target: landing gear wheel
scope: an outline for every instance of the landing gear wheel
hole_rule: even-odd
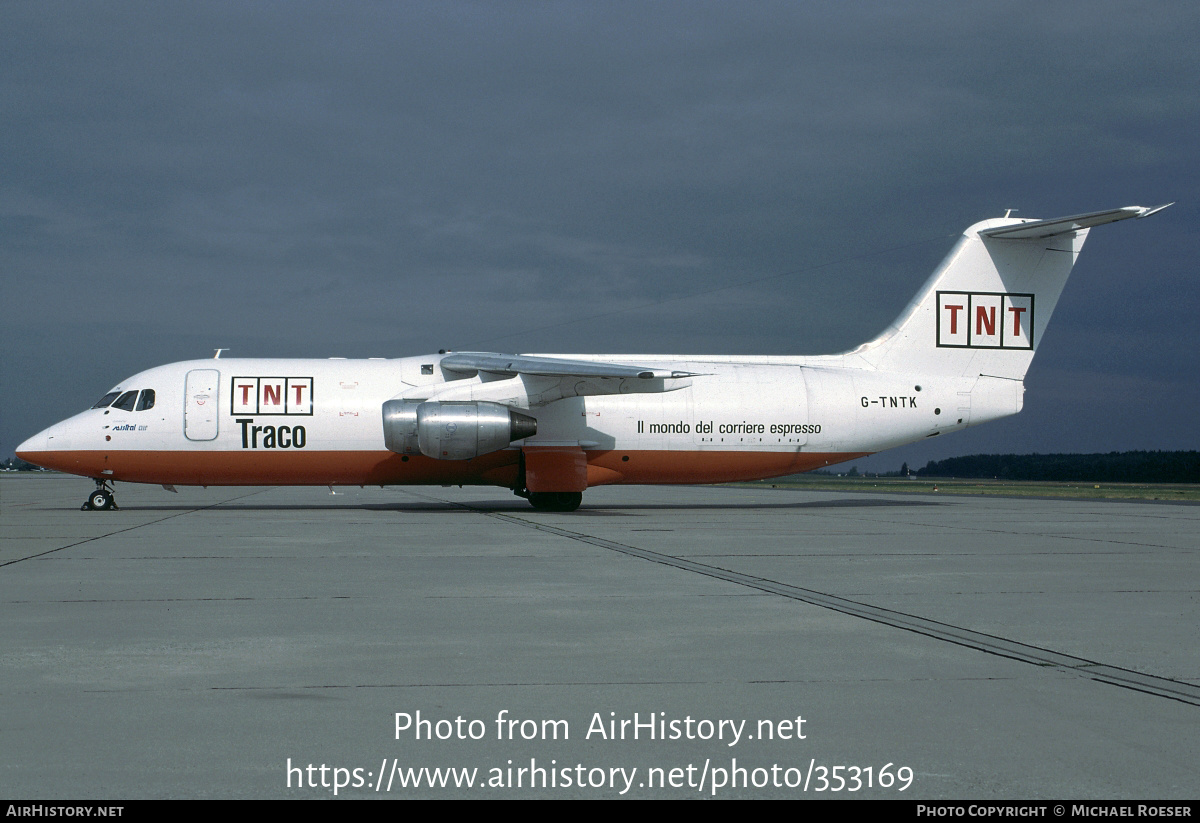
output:
[[[535,509],[543,511],[566,512],[575,511],[580,505],[582,501],[582,492],[530,492],[528,496],[529,502]]]
[[[94,510],[104,511],[117,509],[114,497],[111,491],[101,488],[94,491],[88,498],[82,509],[83,511]]]

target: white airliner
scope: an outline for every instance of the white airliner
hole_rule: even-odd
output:
[[[534,355],[459,352],[395,359],[205,359],[154,367],[121,382],[90,408],[33,436],[19,446],[17,456],[31,463],[91,478],[98,484],[83,509],[113,509],[112,481],[178,485],[491,485],[511,489],[540,510],[571,511],[580,506],[583,490],[596,485],[712,483],[766,478],[808,471],[1020,412],[1024,377],[1090,227],[1155,213],[1165,207],[1129,207],[1048,220],[995,218],[972,225],[897,320],[878,337],[846,353],[820,356]]]

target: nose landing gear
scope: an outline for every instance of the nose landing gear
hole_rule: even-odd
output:
[[[91,493],[81,508],[82,511],[100,511],[119,510],[114,497],[112,490],[108,488],[107,481],[101,480],[96,481],[97,486],[96,490]]]

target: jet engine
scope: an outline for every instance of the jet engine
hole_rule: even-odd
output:
[[[536,434],[536,419],[512,410],[498,403],[418,401],[395,399],[383,403],[383,417],[385,444],[389,450],[402,454],[420,454],[437,459],[454,460],[469,459],[505,448],[512,442]]]

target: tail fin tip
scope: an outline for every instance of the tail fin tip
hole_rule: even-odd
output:
[[[1119,220],[1149,217],[1174,204],[1170,203],[1152,207],[1131,206],[1044,220],[1007,217],[981,221],[965,231],[959,242],[894,323],[879,336],[851,351],[875,369],[964,376],[986,375],[1022,381],[1090,228]]]

